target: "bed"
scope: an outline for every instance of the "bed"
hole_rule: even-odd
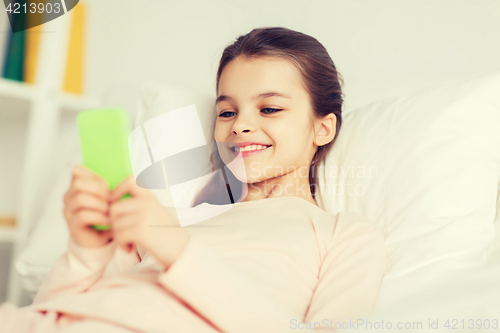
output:
[[[493,72],[466,80],[455,81],[403,96],[382,99],[346,112],[337,142],[319,167],[320,207],[334,214],[339,211],[354,211],[363,214],[384,233],[388,255],[387,271],[381,286],[378,302],[371,316],[364,321],[336,327],[344,331],[378,331],[382,329],[413,331],[431,330],[435,332],[454,331],[480,332],[498,329],[500,317],[500,240],[499,235],[500,123],[500,72]],[[32,298],[53,264],[66,249],[69,234],[62,213],[62,197],[69,186],[71,167],[81,161],[76,134],[72,138],[75,150],[64,162],[65,170],[54,185],[47,200],[44,212],[32,230],[25,248],[15,262],[16,271],[22,278],[22,286]],[[167,111],[195,103],[206,142],[213,136],[212,98],[200,95],[187,88],[166,86],[154,83],[143,85],[134,127]],[[192,183],[181,187],[176,205],[187,207],[199,184]],[[172,205],[172,195],[164,189],[150,189],[164,205]],[[208,159],[202,167],[210,173],[211,167]]]

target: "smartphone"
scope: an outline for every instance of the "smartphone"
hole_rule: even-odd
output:
[[[80,143],[82,154],[83,164],[107,181],[110,190],[112,190],[128,176],[132,175],[132,169],[129,155],[128,140],[128,136],[131,131],[131,126],[128,114],[125,110],[118,108],[103,108],[80,111],[77,116],[77,125],[79,132]],[[92,227],[97,230],[109,230],[109,225],[93,225]],[[125,194],[121,200],[131,196],[129,194]]]

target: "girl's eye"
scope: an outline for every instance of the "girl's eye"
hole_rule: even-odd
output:
[[[269,110],[273,112],[263,112],[266,114],[275,113],[282,110],[282,109],[266,108],[265,108],[260,111]]]
[[[264,113],[265,114],[270,114],[275,113],[282,110],[282,109],[269,108],[265,108],[260,111]],[[233,114],[236,112],[227,111],[220,113],[219,117],[227,118],[233,116],[227,114]],[[265,110],[269,111],[271,112],[266,112]]]
[[[222,112],[219,116],[220,117],[229,117],[231,116],[226,116],[228,115],[224,116],[224,115],[230,113],[236,113],[234,112],[224,111],[226,112]]]

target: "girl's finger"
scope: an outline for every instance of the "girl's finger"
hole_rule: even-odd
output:
[[[80,210],[73,214],[75,218],[76,223],[85,227],[90,227],[90,225],[97,224],[107,224],[110,222],[108,218],[104,215],[95,211],[89,210]]]
[[[113,239],[113,232],[110,230],[96,230],[97,233],[103,237],[105,237],[109,239],[109,241],[112,241]]]
[[[111,225],[113,229],[113,231],[119,233],[127,230],[128,229],[132,229],[137,220],[137,216],[133,215],[124,215],[116,219],[111,219]]]
[[[87,192],[95,196],[103,199],[108,200],[110,191],[106,184],[102,182],[96,181],[90,181],[86,179],[80,177],[74,179],[72,183],[71,187],[68,193],[68,199],[75,195],[75,193],[82,192]]]
[[[111,199],[112,201],[120,199],[123,195],[128,194],[133,197],[136,197],[144,195],[145,190],[138,186],[135,182],[134,176],[132,175],[126,178],[111,191]]]
[[[106,180],[93,171],[87,167],[83,165],[76,165],[73,169],[73,178],[84,177],[89,177],[94,179],[105,185],[106,189],[108,189],[109,185]]]
[[[109,207],[109,215],[112,220],[115,220],[120,218],[121,216],[134,214],[137,211],[139,203],[138,202],[139,199],[133,198],[132,199],[128,199],[123,201],[116,201],[111,203]]]
[[[84,192],[78,192],[74,194],[73,199],[66,204],[68,212],[75,214],[78,210],[83,209],[87,209],[92,210],[103,213],[106,213],[108,209],[108,205],[106,201],[99,199],[95,196]]]
[[[136,243],[135,231],[133,229],[129,228],[124,228],[124,230],[114,230],[113,233],[113,238],[117,243],[120,248],[127,252],[131,252],[135,243]]]

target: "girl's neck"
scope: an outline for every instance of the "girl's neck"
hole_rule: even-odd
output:
[[[241,197],[236,202],[241,202],[257,200],[268,198],[287,196],[296,196],[304,199],[312,203],[317,206],[316,202],[312,195],[308,178],[301,177],[297,172],[291,172],[282,176],[273,178],[257,183],[247,184],[248,193],[243,193]]]

